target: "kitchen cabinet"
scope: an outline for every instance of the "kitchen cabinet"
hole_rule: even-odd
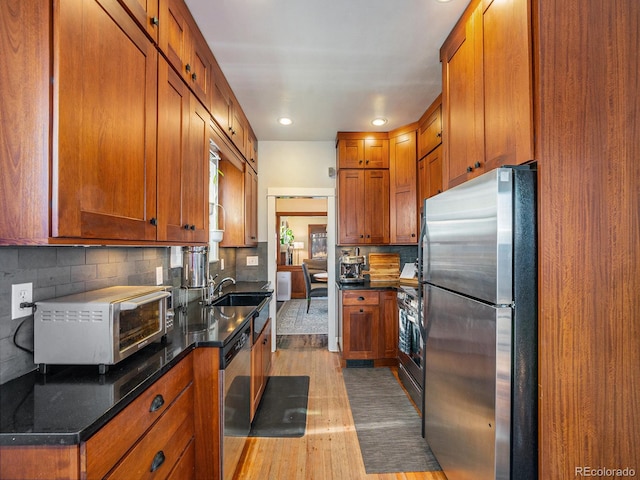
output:
[[[445,183],[450,187],[492,169],[506,164],[515,165],[524,163],[533,159],[532,43],[529,0],[516,0],[505,2],[486,0],[473,0],[441,48],[441,60],[443,64],[443,116],[444,122],[443,139],[445,146]]]
[[[230,139],[244,157],[247,158],[247,144],[249,125],[223,73],[218,64],[214,61],[213,67],[212,104],[212,115],[220,127]]]
[[[390,244],[417,244],[418,236],[417,189],[417,181],[416,134],[417,124],[412,124],[390,134],[390,216]]]
[[[134,240],[156,240],[156,136],[157,52],[154,46],[119,4],[105,0],[85,0],[81,2],[59,2],[54,11],[54,28],[58,35],[53,56],[54,88],[53,130],[57,135],[53,143],[51,209],[52,218],[51,237]],[[42,152],[42,161],[46,161],[46,152]]]
[[[256,173],[258,173],[258,141],[250,126],[247,139],[247,149],[246,160]]]
[[[159,0],[118,0],[135,20],[142,29],[146,31],[147,35],[156,43],[158,42],[158,35],[160,22],[159,13]]]
[[[419,182],[418,188],[419,194],[419,200],[418,205],[420,209],[424,200],[443,191],[442,162],[442,147],[441,144],[419,161],[419,172],[418,176]]]
[[[244,224],[245,237],[244,241],[246,246],[257,246],[257,223],[258,187],[258,177],[255,171],[250,166],[248,162],[245,162],[244,166],[245,172],[245,217]]]
[[[214,61],[213,55],[183,0],[164,0],[160,2],[162,22],[159,38],[159,46],[169,62],[181,76],[200,101],[208,108],[212,100],[212,85],[211,78]]]
[[[193,471],[189,471],[188,462],[182,460],[195,441],[195,428],[193,420],[193,358],[189,354],[141,394],[85,442],[73,445],[44,445],[4,447],[0,458],[0,470],[2,478],[23,479],[45,478],[86,479],[109,478],[140,478],[143,471],[148,472],[156,458],[158,476],[164,478],[179,471],[189,474],[180,478],[193,478]],[[162,452],[162,462],[158,452]]]
[[[533,94],[531,18],[529,0],[512,0],[508,2],[489,0],[483,0],[483,9],[482,22],[483,34],[484,136],[484,159],[487,171],[506,164],[515,165],[524,163],[533,159]]]
[[[338,132],[337,137],[338,146],[337,163],[338,169],[349,168],[361,168],[380,169],[389,168],[389,142],[387,133]]]
[[[271,335],[272,328],[270,319],[269,319],[251,349],[251,418],[253,419],[263,394],[269,375],[271,367],[271,348],[272,344]]]
[[[204,242],[208,241],[208,219],[209,133],[209,114],[178,75],[162,58],[159,63],[158,106],[158,190],[164,193],[158,197],[158,240],[181,243]]]
[[[374,170],[360,169],[340,169],[338,173],[338,207],[339,245],[380,244],[389,244],[389,170],[379,169]]]
[[[347,290],[342,292],[342,311],[343,339],[342,352],[344,360],[397,360],[398,324],[398,312],[395,291],[359,290]]]
[[[441,48],[440,54],[443,67],[443,84],[442,101],[445,183],[450,188],[472,177],[484,172],[484,130],[482,56],[482,7],[479,0],[473,0]]]
[[[425,112],[418,122],[418,158],[421,159],[442,143],[442,113],[441,109],[442,95],[439,95]]]

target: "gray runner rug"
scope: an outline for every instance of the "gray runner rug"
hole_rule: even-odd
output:
[[[365,468],[367,474],[384,473],[440,471],[440,466],[421,434],[421,419],[418,413],[389,368],[346,368],[342,370],[346,388],[357,433]]]

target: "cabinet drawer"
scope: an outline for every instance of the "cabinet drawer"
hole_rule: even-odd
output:
[[[111,479],[121,479],[166,478],[180,459],[182,453],[194,435],[193,406],[193,388],[189,387],[181,394],[173,405],[164,413],[160,419],[123,459],[116,467],[107,478]]]
[[[168,480],[191,480],[195,478],[195,439],[192,439],[185,450],[174,468],[169,475]]]
[[[160,418],[162,414],[176,398],[180,392],[186,388],[192,380],[193,372],[192,355],[190,354],[145,391],[134,401],[86,442],[86,453],[88,478],[102,478],[122,457],[151,425]]]
[[[347,291],[343,292],[343,305],[351,306],[354,305],[378,305],[379,301],[379,295],[377,291],[363,291]]]

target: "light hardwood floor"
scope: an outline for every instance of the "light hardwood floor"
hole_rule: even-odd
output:
[[[339,354],[329,352],[321,338],[312,336],[288,336],[279,338],[279,347],[273,358],[271,375],[310,375],[307,427],[305,435],[300,438],[249,438],[234,478],[240,480],[250,479],[263,480],[267,479],[280,480],[296,479],[323,480],[327,479],[416,480],[447,480],[442,472],[427,472],[380,474],[366,474],[343,380]]]

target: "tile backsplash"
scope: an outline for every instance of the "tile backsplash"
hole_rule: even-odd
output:
[[[40,246],[36,247],[0,247],[0,385],[35,369],[33,354],[27,351],[33,349],[33,315],[11,320],[11,288],[12,284],[33,283],[33,302],[116,285],[156,285],[156,267],[163,267],[163,285],[180,287],[182,268],[170,268],[170,249],[166,247],[113,247]],[[266,243],[254,248],[220,248],[220,258],[224,259],[225,269],[220,271],[220,262],[210,263],[211,274],[219,273],[219,280],[229,275],[240,281],[266,280]],[[245,265],[247,255],[257,255],[260,259],[258,267]]]

